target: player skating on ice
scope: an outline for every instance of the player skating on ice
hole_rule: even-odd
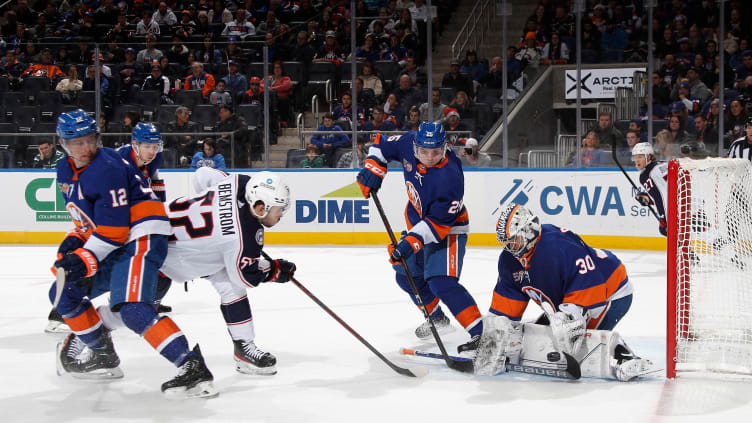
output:
[[[159,168],[162,162],[162,137],[157,128],[152,123],[139,123],[133,128],[131,143],[123,146],[116,150],[121,157],[135,167],[140,173],[144,187],[151,189],[158,200],[165,202],[165,188],[164,181],[159,178]],[[172,308],[161,304],[161,300],[166,294],[171,284],[170,280],[162,275],[158,277],[156,300],[155,304],[159,313],[171,312]],[[48,324],[44,332],[53,333],[66,333],[71,331],[57,312],[53,307],[48,317]]]
[[[668,166],[666,162],[662,161],[656,161],[654,151],[651,145],[646,142],[636,144],[633,148],[632,155],[636,166],[640,173],[639,178],[640,184],[646,191],[635,194],[635,198],[642,206],[649,207],[654,204],[656,207],[659,220],[659,230],[662,235],[667,236],[666,210],[668,195]]]
[[[229,175],[211,168],[205,167],[197,169],[193,179],[196,196],[178,198],[168,205],[168,213],[175,232],[169,243],[169,252],[161,271],[174,281],[185,281],[206,276],[221,297],[220,308],[233,343],[237,371],[242,373],[271,375],[276,373],[276,357],[256,347],[253,318],[246,290],[265,282],[288,282],[296,269],[293,263],[281,259],[270,261],[263,259],[264,229],[275,226],[287,211],[290,203],[290,189],[276,174],[266,171],[257,173],[251,177],[239,174]]]
[[[459,352],[475,350],[482,331],[482,319],[475,300],[459,282],[469,227],[468,213],[463,203],[464,187],[464,177],[460,160],[446,145],[446,133],[439,122],[422,122],[418,130],[399,136],[386,137],[378,134],[362,169],[356,178],[365,197],[378,190],[387,171],[388,161],[396,161],[402,164],[405,184],[409,201],[405,210],[407,228],[395,249],[390,245],[390,262],[394,265],[398,286],[409,294],[414,303],[418,305],[403,268],[399,264],[400,260],[405,260],[415,281],[420,295],[439,333],[451,330],[450,322],[439,305],[439,301],[443,302],[470,335],[471,341],[458,347]],[[431,336],[430,325],[426,322],[416,329],[416,336],[424,340]]]
[[[636,357],[616,333],[611,331],[627,312],[631,305],[633,288],[627,276],[625,267],[618,258],[609,251],[590,247],[574,232],[549,224],[541,224],[537,216],[522,205],[511,203],[501,213],[496,228],[497,238],[503,248],[498,261],[498,278],[488,316],[484,320],[485,331],[476,360],[476,370],[483,374],[491,374],[504,368],[496,366],[500,350],[509,362],[516,363],[521,359],[545,361],[547,352],[560,351],[571,355],[581,363],[583,376],[613,377],[622,380],[629,380],[650,370],[653,363]],[[520,320],[530,300],[538,304],[547,312],[534,324],[519,325]],[[587,335],[585,330],[598,330]],[[549,333],[543,325],[549,325]]]
[[[162,385],[162,392],[184,396],[214,396],[213,377],[205,364],[198,345],[191,351],[186,338],[171,318],[157,315],[154,305],[158,271],[167,253],[167,239],[171,229],[162,203],[153,198],[151,190],[144,187],[136,169],[123,160],[113,149],[100,147],[95,120],[79,109],[62,115],[58,118],[57,133],[67,158],[59,164],[57,172],[58,184],[76,229],[68,234],[61,245],[59,257],[53,267],[66,274],[57,309],[73,332],[58,344],[58,371],[82,378],[117,378],[123,375],[108,329],[104,327],[100,314],[89,300],[109,292],[109,311],[118,312],[124,324],[147,341],[164,357],[178,367],[178,375]],[[57,287],[54,283],[49,294],[53,303],[57,296]]]

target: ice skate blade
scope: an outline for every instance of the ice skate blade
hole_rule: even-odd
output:
[[[455,330],[454,326],[450,325],[449,326],[445,326],[440,328],[436,328],[438,334],[441,335],[451,333],[455,331]],[[422,337],[421,337],[416,334],[416,337],[421,340],[426,340],[433,339],[433,335],[431,331],[429,331],[429,332],[426,336]]]
[[[243,374],[253,375],[270,376],[275,375],[277,372],[276,365],[267,367],[261,368],[249,363],[242,361],[236,359],[236,371]]]
[[[50,320],[44,330],[45,333],[52,334],[67,334],[71,332],[70,327],[66,324],[61,322]]]
[[[91,372],[85,373],[76,373],[70,372],[69,375],[76,379],[87,380],[109,380],[120,379],[124,377],[124,372],[118,367],[107,369],[99,369]]]
[[[173,400],[179,400],[197,398],[201,398],[210,399],[219,396],[219,391],[214,386],[212,381],[204,381],[189,389],[181,388],[174,388],[168,389],[163,392],[166,398]]]

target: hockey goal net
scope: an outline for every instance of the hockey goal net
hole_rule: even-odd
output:
[[[667,375],[670,379],[686,372],[702,372],[733,375],[752,376],[752,272],[752,224],[752,168],[750,161],[742,159],[676,159],[669,163],[667,278],[668,313],[667,338]]]

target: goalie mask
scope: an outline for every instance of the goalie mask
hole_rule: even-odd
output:
[[[520,258],[533,249],[539,238],[541,233],[541,225],[538,217],[525,207],[514,203],[509,203],[501,213],[496,226],[497,239],[503,248],[511,253],[515,257]]]
[[[245,191],[245,197],[250,206],[252,215],[262,220],[267,215],[273,206],[281,206],[283,214],[287,212],[290,202],[290,191],[289,186],[285,183],[274,173],[267,171],[256,173],[247,184]],[[260,215],[256,213],[254,206],[260,202],[264,205],[264,212]]]

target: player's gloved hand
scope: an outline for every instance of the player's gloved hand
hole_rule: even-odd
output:
[[[662,235],[667,236],[667,222],[665,218],[663,217],[659,217],[659,230]]]
[[[82,235],[75,231],[70,231],[66,236],[60,245],[57,252],[57,260],[61,259],[65,255],[76,250],[77,249],[83,247],[86,240]]]
[[[78,248],[72,252],[63,256],[54,263],[54,268],[63,268],[66,272],[66,281],[76,282],[83,278],[93,276],[98,271],[98,260],[92,252],[84,248]]]
[[[399,264],[401,260],[406,260],[413,254],[421,250],[423,246],[423,242],[421,238],[414,234],[408,234],[400,239],[397,245],[391,244],[388,247],[390,257],[389,259],[390,263],[394,265]]]
[[[634,196],[635,200],[643,206],[647,207],[653,204],[653,202],[648,193],[639,193]]]
[[[161,201],[166,203],[166,195],[165,184],[163,179],[151,179],[151,188],[155,196]]]
[[[587,312],[577,305],[568,303],[564,303],[559,306],[560,311],[553,314],[550,318],[550,325],[554,338],[561,349],[568,354],[572,354],[579,349],[584,339],[587,323]]]
[[[387,172],[386,164],[382,162],[373,156],[370,156],[365,160],[363,169],[361,169],[357,176],[357,181],[365,198],[369,198],[371,192],[377,192],[381,185],[384,177]]]
[[[271,267],[266,277],[265,282],[275,282],[282,283],[287,282],[293,277],[296,267],[294,263],[287,261],[283,259],[278,259],[270,262]]]

